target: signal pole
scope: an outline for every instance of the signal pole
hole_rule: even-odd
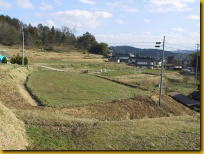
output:
[[[22,40],[23,38],[22,45],[22,51],[23,49],[22,54],[22,64],[24,67],[24,31],[22,29]]]
[[[163,92],[163,77],[164,63],[164,58],[165,44],[165,35],[163,38],[163,46],[162,59],[161,73],[160,87],[160,91],[159,100],[159,107],[161,105],[161,101]]]

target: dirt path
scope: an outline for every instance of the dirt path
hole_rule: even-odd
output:
[[[38,106],[38,103],[31,97],[29,93],[25,88],[23,85],[18,85],[19,92],[26,101],[27,102],[31,105],[34,106]]]
[[[58,69],[59,68],[54,68],[46,66],[40,65],[34,65],[36,66],[50,70],[55,71],[62,72],[66,72],[66,70]]]

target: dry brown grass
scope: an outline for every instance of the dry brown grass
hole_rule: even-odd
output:
[[[164,96],[163,102],[161,106],[162,107],[158,106],[158,96],[138,96],[134,98],[130,99],[119,100],[115,100],[109,103],[94,105],[84,106],[86,107],[65,108],[61,110],[65,114],[79,118],[97,119],[100,120],[104,121],[105,120],[112,121],[129,120],[147,118],[155,118],[162,117],[177,116],[192,115],[193,113],[191,110],[184,106],[178,103],[174,100],[168,96]]]
[[[121,82],[127,83],[132,85],[136,85],[142,88],[146,88],[152,90],[149,88],[153,88],[158,87],[160,80],[160,76],[156,75],[144,74],[134,74],[132,75],[126,75],[113,77],[113,79],[117,80]]]
[[[25,52],[26,55],[29,59],[32,64],[33,61],[48,60],[58,60],[62,61],[79,62],[104,62],[104,59],[101,58],[103,57],[99,55],[87,54],[89,53],[81,54],[83,53],[76,50],[73,50],[65,52],[60,52],[44,51],[37,49],[26,49]],[[0,50],[4,52],[3,53],[10,57],[14,56],[12,55],[22,54],[21,49],[22,48],[16,47],[12,47],[0,46]]]
[[[1,113],[0,120],[0,149],[3,150],[25,150],[28,145],[27,136],[26,138],[24,123],[18,119],[16,117],[12,111],[7,108],[3,105],[2,105],[0,101],[0,115]]]
[[[3,99],[2,103],[7,107],[12,108],[17,108],[21,109],[25,108],[29,108],[32,106],[24,99],[19,91],[18,86],[20,85],[21,87],[24,83],[28,74],[29,74],[31,68],[27,69],[26,67],[23,67],[15,65],[0,65],[0,78],[1,76],[0,85],[1,83],[0,90],[0,97],[2,101]]]

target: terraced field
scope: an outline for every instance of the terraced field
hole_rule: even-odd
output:
[[[100,75],[114,80],[126,83],[131,85],[135,85],[149,90],[149,91],[153,91],[157,93],[159,89],[160,79],[160,75],[158,71],[159,70],[153,70],[149,71],[145,69],[141,70],[140,69],[136,71],[132,70],[127,71],[127,70],[121,71],[123,70],[117,71],[113,71],[100,73]],[[170,92],[175,92],[182,93],[187,95],[197,89],[197,84],[196,86],[195,80],[193,76],[183,75],[178,72],[174,71],[166,71],[164,74],[164,85],[165,93],[167,94]]]
[[[29,150],[200,150],[200,114],[193,111],[178,103],[167,95],[164,95],[161,106],[158,106],[158,86],[152,91],[150,85],[147,81],[155,80],[157,82],[159,72],[150,70],[140,70],[133,67],[122,64],[108,63],[106,60],[94,55],[88,55],[80,53],[52,53],[49,54],[33,50],[27,50],[30,52],[31,64],[28,68],[15,65],[0,65],[0,74],[1,78],[0,97],[4,100],[2,104],[12,111],[21,122],[16,121],[18,124],[23,122],[26,130],[26,137],[28,145],[23,147]],[[44,106],[34,106],[25,99],[18,88],[19,85],[23,86],[26,81],[27,74],[30,74],[26,84],[35,96],[39,98]],[[183,80],[186,85],[193,85],[193,81],[185,79],[182,75],[166,72],[166,78],[171,84],[174,83],[184,85]],[[148,89],[147,91],[136,88],[132,88],[100,78],[95,75],[102,75],[109,78],[132,84],[138,83]],[[42,64],[48,66],[66,70],[67,72],[48,71],[37,67],[36,64]],[[8,52],[11,54],[16,53],[16,48]],[[184,86],[178,86],[183,92]],[[154,74],[143,74],[145,73],[156,73]],[[187,88],[186,93],[191,90]]]
[[[37,71],[32,73],[27,83],[28,88],[31,89],[32,93],[38,97],[45,106],[58,107],[63,107],[78,106],[90,104],[98,104],[113,101],[111,100],[130,98],[143,94],[143,95],[148,94],[148,92],[144,92],[138,89],[132,88],[115,83],[110,81],[104,80],[92,75],[75,73],[76,72],[65,72],[43,71]]]

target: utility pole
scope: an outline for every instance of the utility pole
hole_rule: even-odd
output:
[[[199,44],[196,44],[197,49],[197,53],[196,66],[196,84],[197,86],[198,74],[198,64],[199,58],[198,60],[199,54]]]
[[[165,37],[164,35],[163,42],[163,46],[162,59],[161,73],[160,87],[160,91],[159,102],[159,107],[161,104],[161,100],[163,92],[163,77],[164,63],[164,58],[165,44]]]
[[[159,103],[159,107],[161,105],[161,101],[163,92],[163,77],[164,63],[164,59],[165,45],[165,37],[164,35],[163,40],[162,46],[163,45],[162,57],[161,72],[160,87]],[[157,48],[162,47],[160,46],[161,42],[156,42],[156,46],[155,47]]]
[[[23,39],[22,44],[22,64],[24,67],[24,31],[22,29],[22,41]]]

